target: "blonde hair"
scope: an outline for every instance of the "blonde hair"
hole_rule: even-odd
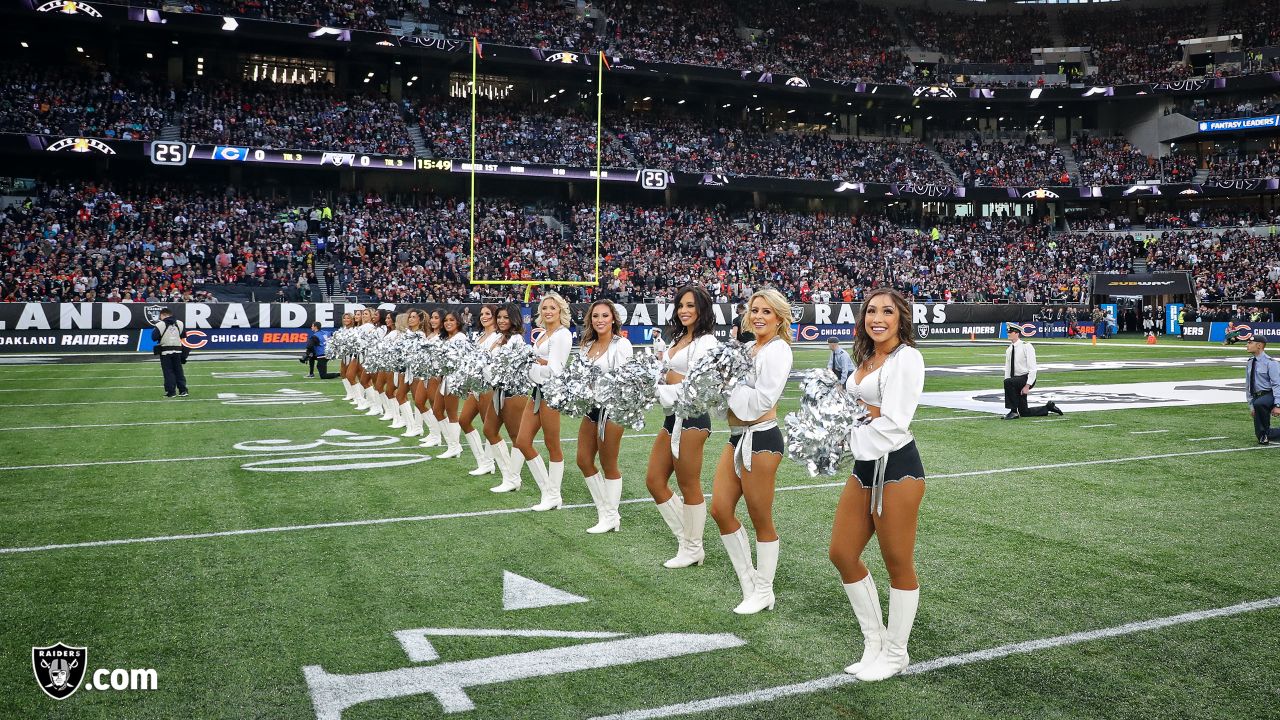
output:
[[[407,332],[408,328],[408,313],[400,313],[397,317],[396,315],[394,329],[402,333]]]
[[[571,323],[571,316],[568,302],[562,296],[555,292],[548,292],[539,302],[535,322],[538,327],[544,327],[541,312],[542,304],[550,300],[556,302],[559,308],[559,313],[560,325],[566,329],[570,327]]]
[[[781,320],[777,335],[790,345],[793,341],[791,326],[794,320],[789,301],[777,289],[766,287],[755,291],[746,302],[747,312],[741,317],[741,330],[749,332],[749,313],[752,303],[758,298],[764,300]]]

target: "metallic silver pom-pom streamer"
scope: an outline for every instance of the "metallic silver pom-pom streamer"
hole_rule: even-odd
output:
[[[490,361],[490,355],[471,344],[466,352],[456,362],[454,371],[444,379],[450,393],[461,398],[470,393],[483,394],[491,389],[485,378],[485,370]]]
[[[595,391],[595,384],[602,374],[600,367],[578,356],[558,375],[551,378],[542,387],[543,398],[547,406],[564,414],[581,417],[586,415],[597,406]]]
[[[861,405],[840,386],[834,374],[826,368],[805,371],[801,376],[802,397],[799,411],[787,415],[785,419],[785,446],[787,457],[805,466],[811,476],[839,474],[841,461],[848,457],[847,449],[849,434],[852,427],[869,419],[865,406]]]
[[[380,339],[379,335],[375,333],[362,330],[358,330],[355,336],[356,340],[355,344],[356,356],[359,360],[361,366],[367,370],[368,365],[365,359],[366,355],[377,343]]]
[[[673,406],[674,414],[683,418],[696,417],[705,414],[721,414],[727,407],[727,398],[733,388],[742,383],[750,383],[754,365],[742,344],[732,342],[716,346],[696,358],[683,382],[682,391]]]
[[[355,354],[354,331],[349,328],[339,328],[326,341],[325,349],[326,357],[343,362],[350,360]]]
[[[525,343],[516,344],[509,343],[502,346],[491,356],[490,375],[495,389],[501,389],[506,395],[526,395],[532,393],[535,384],[528,378],[528,371],[535,361],[534,349]]]
[[[426,380],[436,376],[434,373],[440,351],[440,343],[429,342],[425,340],[412,346],[406,353],[406,367],[410,377]]]
[[[661,363],[650,350],[634,353],[631,359],[614,369],[603,374],[596,383],[596,401],[615,423],[638,430],[643,428],[646,414],[657,402],[654,380],[660,369]]]

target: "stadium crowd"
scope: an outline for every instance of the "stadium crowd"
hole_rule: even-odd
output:
[[[1224,181],[1274,177],[1280,172],[1280,152],[1263,150],[1257,153],[1247,153],[1231,152],[1213,155],[1208,158],[1209,180]]]
[[[50,67],[36,67],[23,63],[12,63],[0,70],[0,132],[33,132],[42,134],[80,136],[127,140],[152,140],[164,125],[174,106],[173,92],[144,75],[121,78],[108,71],[95,71],[79,68],[66,70]]]
[[[397,22],[405,18],[417,21],[425,19],[424,6],[413,0],[183,0],[180,6],[183,12],[211,14],[241,18],[262,19],[296,24],[388,32],[390,28],[388,22]],[[170,0],[145,0],[133,4],[169,9],[176,4]]]
[[[958,174],[963,184],[979,186],[1022,186],[1071,185],[1071,179],[1067,172],[1063,156],[1056,144],[1040,142],[1035,136],[1028,136],[1023,141],[982,140],[978,138],[963,140],[937,140],[934,147]]]
[[[411,202],[388,202],[376,194],[351,195],[330,203],[319,200],[304,208],[244,193],[175,186],[119,187],[89,183],[41,185],[37,193],[0,213],[0,299],[8,301],[171,301],[206,298],[212,286],[246,285],[267,296],[303,298],[317,286],[317,259],[327,262],[329,292],[388,301],[460,301],[517,295],[518,289],[469,285],[469,212],[465,201],[441,196],[418,196]],[[610,203],[601,208],[601,288],[564,288],[569,295],[582,300],[601,292],[628,302],[664,296],[684,281],[704,282],[726,301],[742,299],[753,287],[771,283],[800,301],[856,300],[869,288],[892,284],[919,300],[1069,302],[1085,299],[1090,272],[1129,272],[1134,259],[1145,255],[1150,269],[1189,269],[1208,299],[1280,297],[1280,264],[1266,238],[1241,232],[1171,231],[1158,240],[1135,241],[1132,235],[1079,231],[1060,233],[1013,218],[929,220],[917,227],[881,216],[714,207],[650,207]],[[477,206],[476,280],[594,280],[595,211],[587,205],[534,206],[504,199],[484,199]]]

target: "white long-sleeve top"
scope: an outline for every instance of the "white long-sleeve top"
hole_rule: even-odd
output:
[[[594,359],[588,361],[604,370],[612,370],[622,365],[634,355],[633,347],[629,340],[618,335],[614,335],[604,353]],[[585,346],[581,351],[583,359],[588,359],[592,346]]]
[[[875,392],[865,393],[864,400],[879,400],[880,415],[867,424],[855,426],[850,433],[850,449],[856,460],[877,460],[913,441],[909,428],[923,391],[925,372],[923,357],[917,349],[901,344],[886,360],[882,366],[864,380],[871,379],[871,375],[879,375]],[[856,372],[846,380],[846,390],[857,392]]]
[[[1035,385],[1038,367],[1034,348],[1031,344],[1019,339],[1016,343],[1011,343],[1006,350],[1003,370],[1005,379],[1010,378],[1010,358],[1013,358],[1014,375],[1027,375],[1027,382],[1028,388]]]
[[[673,355],[671,347],[659,354],[658,358],[664,362],[666,369],[678,373],[684,377],[688,374],[696,359],[714,347],[720,344],[713,335],[708,334],[693,339],[690,344]],[[676,400],[682,391],[683,381],[673,384],[659,384],[656,389],[659,401],[665,411],[670,412]]]
[[[534,344],[535,357],[547,360],[547,365],[536,363],[530,367],[528,376],[536,385],[541,385],[551,378],[562,372],[573,349],[572,335],[568,328],[561,327],[540,342]]]
[[[739,420],[750,423],[765,415],[775,407],[783,392],[793,365],[793,354],[790,345],[780,338],[775,338],[757,350],[754,340],[744,346],[749,353],[756,352],[753,359],[754,383],[735,387],[730,393],[727,406]]]
[[[460,343],[467,342],[469,340],[464,332],[457,332],[445,341],[447,343]]]
[[[502,334],[494,331],[477,339],[476,344],[478,348],[490,353],[494,352],[502,338]]]

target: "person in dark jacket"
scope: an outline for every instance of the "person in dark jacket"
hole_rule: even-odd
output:
[[[156,351],[160,359],[164,378],[165,396],[170,398],[188,396],[188,389],[182,365],[185,359],[184,345],[182,341],[186,334],[184,322],[175,319],[167,307],[159,312],[159,320],[153,325],[152,338],[157,345]]]
[[[327,369],[326,344],[333,331],[322,329],[320,322],[312,322],[311,327],[311,333],[308,339],[304,357],[298,361],[309,364],[309,371],[308,378],[315,378],[318,366],[320,379],[331,379],[339,377],[339,373],[329,373]]]

